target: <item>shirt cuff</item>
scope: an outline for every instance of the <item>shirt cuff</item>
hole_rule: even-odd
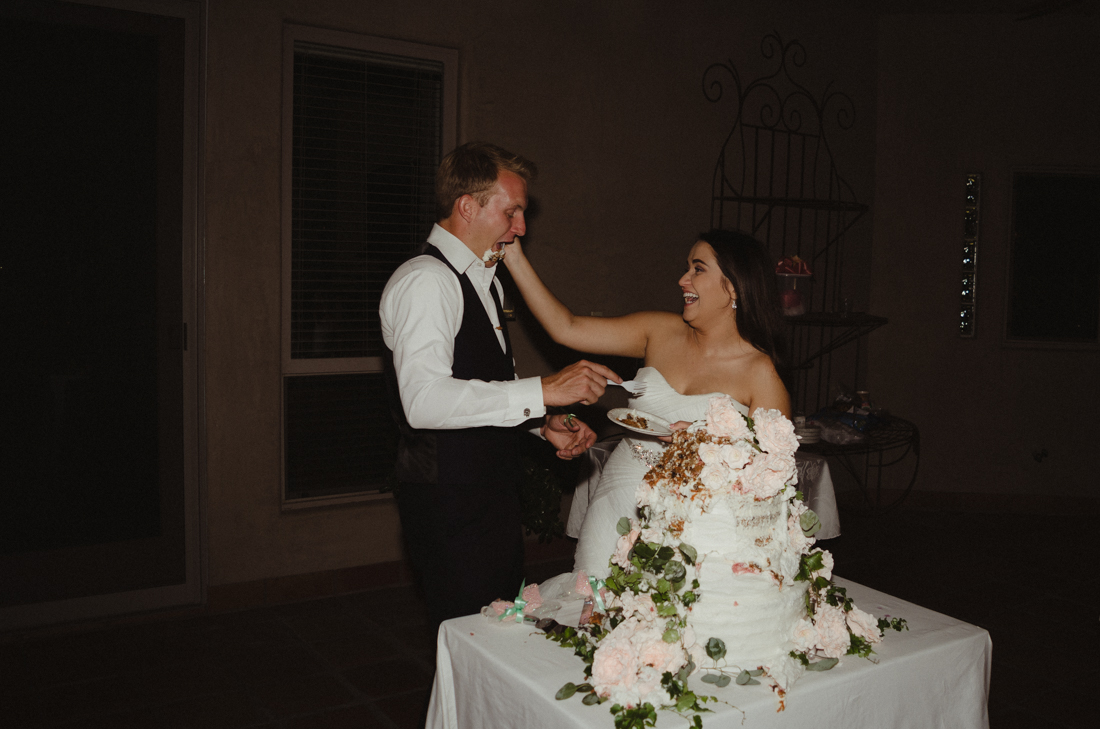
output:
[[[524,420],[543,417],[547,412],[544,404],[541,383],[541,377],[531,377],[513,381],[508,391],[509,403],[509,419],[514,418]]]

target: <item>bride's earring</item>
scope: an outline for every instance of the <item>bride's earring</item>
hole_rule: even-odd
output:
[[[735,310],[736,309],[738,308],[737,301],[738,300],[734,299],[731,304],[731,308]]]

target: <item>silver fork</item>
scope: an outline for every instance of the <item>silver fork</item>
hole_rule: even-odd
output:
[[[617,386],[622,387],[637,398],[645,393],[645,383],[632,380],[628,380],[621,383],[617,383],[607,378],[607,386]]]

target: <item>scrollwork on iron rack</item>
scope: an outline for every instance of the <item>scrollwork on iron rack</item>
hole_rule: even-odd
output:
[[[703,94],[715,105],[732,96],[726,103],[733,106],[733,122],[718,154],[712,186],[712,228],[732,227],[751,232],[777,252],[799,255],[812,264],[818,285],[815,297],[822,300],[818,310],[835,311],[833,298],[840,296],[839,244],[842,236],[867,209],[858,203],[849,184],[838,174],[825,127],[833,131],[849,130],[855,122],[853,98],[827,84],[818,97],[794,76],[807,62],[807,51],[797,39],[785,43],[775,31],[763,37],[760,51],[767,64],[763,75],[751,81],[744,79],[732,62],[710,64],[703,73]],[[822,229],[813,231],[800,211],[818,211]]]
[[[703,93],[709,101],[731,111],[732,123],[717,156],[712,179],[711,227],[747,231],[767,247],[775,260],[797,255],[810,266],[813,284],[803,303],[804,313],[790,315],[791,352],[797,365],[791,395],[798,408],[814,411],[826,402],[832,382],[832,351],[851,342],[857,342],[852,386],[859,380],[859,339],[887,320],[849,311],[848,297],[866,287],[844,282],[845,235],[868,209],[857,200],[850,185],[839,175],[828,135],[852,129],[856,117],[852,98],[829,84],[816,96],[802,80],[808,53],[799,41],[786,42],[774,31],[762,39],[763,73],[753,80],[742,75],[731,61],[709,65],[703,75]]]
[[[840,130],[850,129],[854,123],[854,103],[848,94],[832,90],[830,81],[819,99],[793,77],[791,70],[805,66],[807,55],[804,47],[797,39],[785,44],[777,33],[770,33],[763,38],[761,45],[761,56],[767,60],[778,59],[774,70],[744,86],[737,70],[732,61],[711,64],[705,71],[703,77],[703,91],[706,98],[713,103],[721,102],[725,92],[721,76],[728,75],[735,86],[737,110],[733,121],[781,131],[815,135],[820,135],[831,107],[835,108],[833,119]],[[817,125],[817,129],[803,129],[803,116],[809,116]],[[756,111],[752,118],[745,113]],[[760,95],[760,100],[755,99],[754,94]]]

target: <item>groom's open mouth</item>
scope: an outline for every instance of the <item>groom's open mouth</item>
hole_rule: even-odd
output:
[[[483,256],[483,260],[487,263],[494,263],[504,259],[506,253],[504,249],[506,242],[500,241],[496,241],[492,246]]]

